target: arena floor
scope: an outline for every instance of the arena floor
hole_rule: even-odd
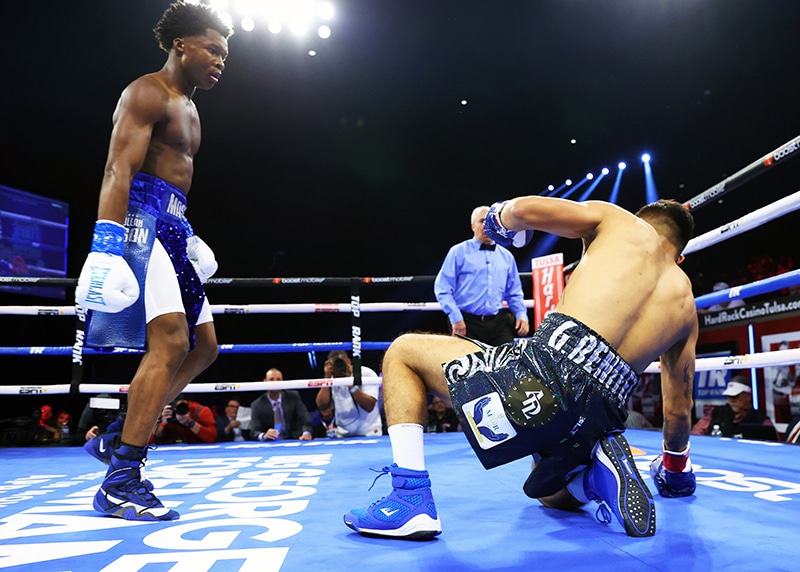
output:
[[[525,460],[487,471],[480,466],[462,434],[426,434],[427,461],[444,530],[441,536],[428,542],[365,538],[349,530],[341,521],[347,509],[366,505],[389,492],[390,477],[384,476],[367,492],[376,474],[368,470],[391,463],[389,437],[327,441],[179,446],[162,447],[150,453],[147,474],[162,500],[182,513],[181,519],[170,523],[135,523],[95,515],[90,503],[105,468],[78,447],[0,448],[0,569],[35,571],[155,571],[194,572],[239,570],[267,572],[376,570],[381,572],[446,571],[588,570],[651,571],[800,570],[800,446],[692,436],[692,456],[698,478],[697,496],[685,499],[657,499],[657,534],[649,539],[628,538],[616,521],[607,526],[595,520],[595,504],[573,513],[548,510],[523,495],[521,486],[530,466]],[[627,434],[643,475],[660,446],[660,433],[631,429]]]

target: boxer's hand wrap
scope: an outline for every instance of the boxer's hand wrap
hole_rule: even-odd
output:
[[[113,221],[99,220],[95,225],[91,248],[81,272],[76,289],[76,303],[85,308],[110,313],[118,313],[131,305],[139,298],[139,286],[135,275],[123,257],[124,251],[125,227]]]
[[[671,498],[690,496],[696,491],[696,480],[689,457],[689,444],[683,452],[671,452],[662,446],[662,453],[652,461],[650,468],[650,474],[656,484],[659,493],[662,497]]]
[[[202,283],[205,283],[218,270],[218,264],[215,259],[215,255],[208,245],[201,239],[195,235],[193,229],[185,216],[182,221],[187,234],[187,255]]]
[[[517,232],[509,229],[502,224],[500,218],[505,202],[496,202],[490,209],[484,221],[484,230],[487,236],[500,245],[506,247],[514,246],[520,248],[529,243],[533,235],[533,231],[523,231]]]

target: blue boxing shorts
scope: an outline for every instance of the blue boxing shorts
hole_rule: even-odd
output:
[[[132,180],[125,224],[125,258],[139,282],[141,296],[133,305],[117,313],[88,311],[86,321],[86,346],[103,350],[117,348],[144,349],[146,345],[146,324],[157,316],[172,312],[185,313],[189,327],[191,349],[195,344],[194,330],[197,324],[212,321],[212,317],[202,284],[186,254],[186,232],[182,223],[187,202],[185,194],[178,188],[152,175],[137,173]]]
[[[572,472],[589,462],[593,445],[607,434],[624,430],[627,397],[638,381],[638,375],[601,336],[579,321],[564,314],[550,313],[530,338],[492,347],[476,342],[481,350],[442,365],[455,409],[470,444],[485,468],[489,469],[537,453],[541,458],[525,484],[524,491],[531,497],[538,498],[554,494],[566,486]]]

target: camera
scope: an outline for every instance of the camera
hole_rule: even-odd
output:
[[[347,363],[344,359],[340,358],[336,358],[332,364],[333,374],[339,377],[348,376],[348,368]]]
[[[189,412],[189,407],[188,403],[184,402],[181,402],[174,406],[174,411],[176,415],[187,415]]]

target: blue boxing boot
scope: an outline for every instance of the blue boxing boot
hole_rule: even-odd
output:
[[[142,480],[141,471],[146,457],[147,447],[137,448],[120,443],[113,453],[105,479],[94,498],[93,505],[94,509],[103,514],[128,520],[151,521],[167,521],[179,518],[179,513],[163,506],[161,502],[152,492],[152,486],[148,480]]]
[[[627,441],[622,434],[612,434],[597,442],[592,453],[593,459],[583,476],[583,486],[587,497],[602,504],[599,510],[606,516],[602,520],[610,522],[609,510],[614,514],[629,536],[636,537],[647,537],[655,535],[656,525],[655,507],[652,495],[637,469]]]
[[[365,509],[354,509],[344,515],[344,523],[350,528],[364,535],[406,539],[428,539],[441,534],[441,526],[430,488],[431,484],[427,471],[405,469],[393,464],[388,467],[384,467],[375,480],[386,474],[391,474],[393,490],[389,495],[375,502]]]
[[[119,440],[122,431],[113,431],[104,433],[86,441],[83,447],[85,451],[95,458],[107,465],[110,464],[113,450],[115,446],[115,441]]]
[[[108,425],[104,433],[86,441],[83,447],[85,451],[95,458],[107,465],[110,463],[113,448],[117,446],[124,424],[125,415],[119,415],[115,420]]]

